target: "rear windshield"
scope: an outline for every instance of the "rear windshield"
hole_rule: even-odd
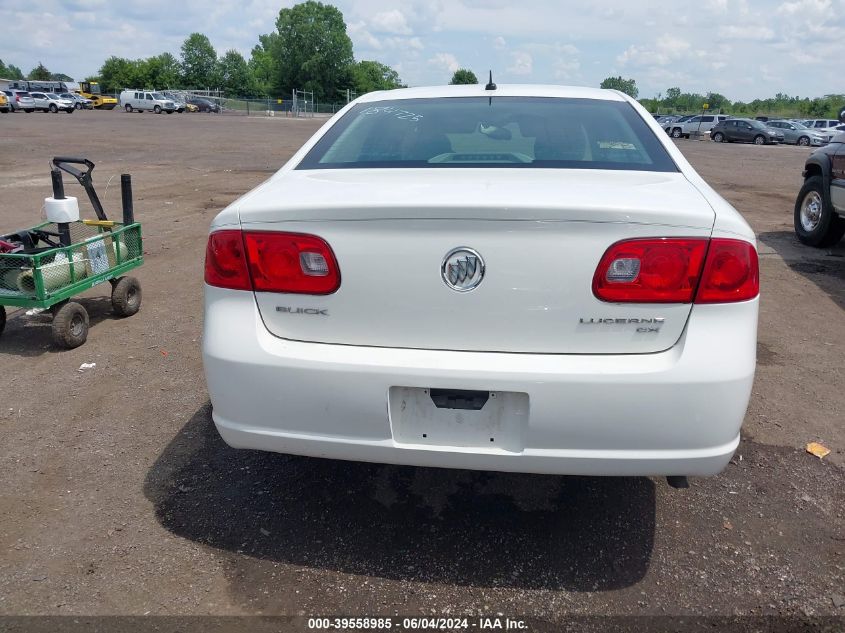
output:
[[[355,105],[323,136],[298,165],[297,169],[506,167],[562,168],[661,171],[677,171],[677,167],[650,128],[628,103],[602,100],[522,97],[486,97],[471,97],[394,100]]]

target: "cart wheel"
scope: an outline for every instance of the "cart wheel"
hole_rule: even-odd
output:
[[[0,306],[0,335],[2,335],[4,329],[6,324],[6,311],[4,306]]]
[[[83,306],[75,302],[68,302],[59,309],[54,316],[52,328],[54,341],[59,345],[68,349],[73,349],[86,342],[89,324],[89,315]]]
[[[118,316],[123,317],[127,317],[136,314],[139,310],[142,298],[142,293],[139,281],[135,277],[128,276],[119,278],[113,287],[111,300],[114,313]]]
[[[51,305],[49,309],[54,319],[58,313],[68,302],[67,300]]]

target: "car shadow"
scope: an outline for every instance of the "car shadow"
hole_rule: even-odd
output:
[[[152,466],[145,481],[145,495],[153,503],[159,523],[174,534],[240,556],[226,556],[236,578],[255,576],[253,568],[263,560],[383,578],[487,587],[547,588],[587,591],[619,589],[637,583],[647,572],[654,541],[655,521],[655,485],[649,478],[563,477],[379,465],[291,456],[229,448],[219,437],[211,419],[209,403],[195,413]]]
[[[0,356],[5,355],[24,357],[34,357],[53,352],[66,351],[54,343],[52,336],[52,317],[49,310],[33,315],[26,315],[27,309],[7,307],[7,323],[0,339]],[[89,315],[89,337],[95,334],[97,325],[105,320],[119,318],[114,315],[110,297],[100,297],[82,298],[74,297],[73,300],[84,306]]]
[[[788,267],[802,275],[812,282],[828,295],[840,308],[845,309],[845,259],[845,238],[833,247],[820,249],[810,247],[801,243],[792,231],[771,231],[757,234],[759,241],[776,252]],[[765,256],[765,251],[761,249],[761,254]]]

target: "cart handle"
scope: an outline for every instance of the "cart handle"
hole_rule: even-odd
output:
[[[104,221],[108,220],[102,205],[93,186],[91,175],[95,166],[93,162],[85,158],[71,157],[54,157],[52,162],[55,167],[64,171],[73,176],[85,190],[99,220]],[[85,165],[88,169],[85,171],[70,166],[69,164],[78,164]]]

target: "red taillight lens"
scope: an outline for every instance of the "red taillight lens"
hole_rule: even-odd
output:
[[[593,291],[596,297],[604,301],[614,302],[661,303],[688,303],[692,301],[704,261],[708,240],[699,238],[649,238],[631,240],[617,243],[611,246],[602,257],[593,279]]]
[[[753,245],[745,241],[719,238],[709,240],[702,238],[648,238],[619,242],[611,246],[602,257],[593,279],[593,292],[600,300],[612,302],[659,303],[710,303],[736,302],[752,299],[759,294],[759,273],[757,252]]]
[[[329,245],[322,239],[316,236],[303,234],[274,232],[245,232],[244,236],[250,273],[255,291],[294,293],[320,295],[334,293],[340,287],[340,273],[335,257]]]
[[[744,301],[756,297],[759,293],[759,268],[757,251],[752,244],[744,241],[719,238],[715,238],[711,240],[702,277],[694,303],[719,303]]]
[[[238,230],[225,230],[210,234],[208,239],[205,263],[205,282],[210,285],[225,288],[241,290],[252,290],[248,271],[242,232]]]
[[[225,230],[210,234],[208,242],[205,265],[205,280],[209,285],[232,289],[308,294],[329,294],[335,292],[340,284],[339,268],[330,246],[322,239],[314,235],[277,232],[242,232],[238,230]]]

